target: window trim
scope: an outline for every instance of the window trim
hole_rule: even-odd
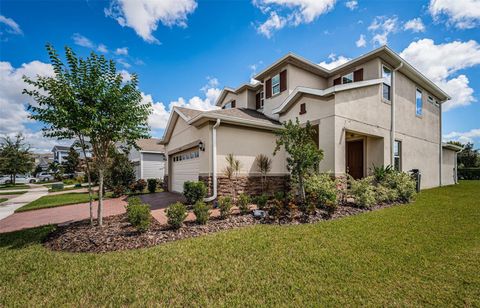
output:
[[[402,141],[400,140],[395,140],[394,143],[394,148],[395,150],[395,145],[399,145],[397,147],[397,154],[396,156],[394,151],[393,155],[394,160],[393,162],[393,166],[395,170],[399,171],[402,171]],[[396,165],[395,162],[397,158],[399,162],[398,165],[398,170],[396,169]]]
[[[260,95],[260,109],[263,109],[264,107],[264,101],[265,97],[264,92],[262,89],[259,93]]]
[[[280,73],[279,73],[275,75],[271,78],[271,85],[272,97],[281,93],[280,86]],[[275,78],[278,77],[278,82],[276,83],[274,82],[274,78]],[[278,86],[278,92],[274,93],[276,92],[274,90],[276,86]]]
[[[354,81],[354,72],[352,72],[354,71],[350,72],[341,76],[341,84],[346,84],[353,83]],[[351,76],[350,80],[352,81],[349,82],[344,82],[344,78],[350,75]]]
[[[382,99],[388,102],[391,102],[392,95],[391,91],[392,77],[392,69],[391,69],[387,66],[383,64],[381,66],[381,76],[383,80],[382,87]],[[388,98],[385,98],[384,93],[384,86],[387,86],[389,90],[388,92],[389,94]],[[384,73],[385,73],[384,69],[388,70],[390,72],[390,76],[389,81],[385,76],[384,78]]]
[[[421,88],[417,87],[416,86],[415,97],[415,113],[417,117],[423,117],[423,90]],[[418,101],[417,94],[420,93],[420,103],[421,101],[420,115],[418,112],[418,107],[417,103]]]

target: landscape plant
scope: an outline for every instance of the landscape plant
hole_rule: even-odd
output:
[[[157,188],[157,179],[147,179],[147,187],[149,192],[151,193],[155,193]]]
[[[187,216],[187,209],[185,205],[180,202],[177,202],[171,205],[170,205],[166,211],[167,221],[168,225],[173,229],[178,229],[182,226],[184,221]]]
[[[125,194],[129,188],[135,181],[135,172],[133,164],[125,153],[121,152],[115,148],[112,148],[110,152],[110,156],[108,168],[106,169],[105,176],[105,186],[113,191],[116,196],[119,196]]]
[[[259,210],[263,210],[265,209],[269,198],[267,194],[262,194],[260,195],[255,197],[255,201]]]
[[[16,174],[25,174],[31,172],[33,168],[33,164],[29,150],[29,145],[24,142],[25,138],[21,134],[17,134],[14,138],[6,137],[2,137],[0,144],[0,173],[12,176],[11,177],[11,182],[15,185]]]
[[[233,200],[236,200],[236,185],[238,182],[238,175],[240,171],[241,165],[240,161],[234,157],[235,156],[231,153],[226,156],[226,158],[227,164],[224,170],[224,175],[229,179],[232,194]]]
[[[407,203],[411,201],[415,198],[416,194],[416,183],[414,179],[408,173],[402,172],[397,171],[393,172],[386,177],[383,183],[385,186],[395,190],[398,197],[399,201]]]
[[[193,207],[193,211],[196,217],[196,221],[198,224],[205,225],[207,222],[209,218],[209,214],[210,206],[208,206],[205,202],[201,201],[197,201]]]
[[[373,184],[374,179],[371,176],[356,180],[353,177],[349,176],[349,180],[350,190],[349,192],[353,197],[357,206],[366,208],[370,208],[375,204],[376,200],[375,188]]]
[[[237,205],[241,214],[244,215],[249,213],[250,209],[249,210],[249,205],[251,201],[251,198],[245,193],[240,193],[238,197]]]
[[[63,164],[64,166],[64,172],[70,174],[74,174],[77,170],[80,164],[79,154],[78,153],[74,146],[69,147],[69,151],[65,161]]]
[[[272,161],[268,156],[263,154],[260,154],[256,156],[256,164],[258,169],[261,174],[261,178],[262,192],[265,192],[268,187],[267,182],[267,176],[271,169]]]
[[[186,181],[183,185],[183,193],[186,199],[187,204],[189,205],[193,205],[197,202],[199,201],[203,201],[207,193],[207,188],[204,182],[202,181]]]
[[[24,80],[30,88],[22,91],[34,98],[38,105],[30,104],[28,108],[31,113],[30,118],[44,123],[43,131],[44,136],[59,139],[77,139],[85,155],[87,148],[91,150],[98,174],[99,184],[98,216],[98,225],[103,226],[103,196],[105,172],[108,166],[110,149],[113,145],[120,144],[136,147],[136,140],[149,137],[148,117],[151,112],[151,103],[144,103],[138,85],[137,75],[131,74],[127,80],[117,70],[115,61],[106,59],[104,55],[98,55],[93,52],[85,59],[78,57],[71,48],[65,47],[65,65],[51,44],[47,44],[47,49],[55,76],[38,76],[34,79],[24,76]],[[91,175],[87,159],[87,178]],[[93,224],[93,213],[90,205],[91,224]],[[89,191],[91,196],[91,180],[89,180]]]
[[[328,213],[333,214],[333,213],[337,207],[337,198],[338,194],[337,187],[337,181],[333,179],[331,175],[327,173],[322,173],[318,174],[312,174],[307,177],[305,183],[305,189],[308,201],[314,203],[316,207],[320,208],[324,208]]]
[[[304,179],[307,174],[317,172],[316,168],[323,157],[323,152],[317,146],[313,138],[315,131],[308,120],[304,126],[300,124],[300,123],[297,117],[295,123],[291,120],[283,123],[283,128],[276,132],[277,139],[274,151],[274,156],[283,147],[287,153],[287,167],[291,174],[292,178],[292,183],[296,184],[300,197],[300,202],[305,203],[306,199],[305,198]]]
[[[138,179],[138,180],[132,183],[131,186],[131,190],[134,192],[143,193],[147,185],[147,182],[143,179]]]
[[[128,200],[128,204],[126,208],[126,212],[129,223],[133,226],[140,232],[145,232],[149,229],[151,222],[152,216],[151,218],[151,214],[150,205],[141,203],[139,198],[134,199],[133,197]]]
[[[223,196],[218,198],[218,205],[220,212],[220,218],[224,219],[228,217],[230,215],[230,211],[232,207],[232,198],[229,196]]]

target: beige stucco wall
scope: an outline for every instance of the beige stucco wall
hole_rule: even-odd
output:
[[[328,78],[327,84],[327,88],[333,86],[333,80],[341,76],[359,69],[363,68],[364,70],[363,75],[363,79],[366,80],[378,79],[381,75],[380,70],[380,65],[381,61],[377,58],[356,66],[356,67],[348,69],[341,71],[334,75]]]
[[[237,101],[236,102],[236,106],[239,107],[245,107],[246,103],[245,100],[242,100],[243,97],[241,97],[237,94],[230,92],[228,92],[225,96],[223,100],[221,102],[220,107],[222,107],[229,102],[233,100]]]
[[[273,156],[273,152],[276,144],[276,138],[273,132],[262,130],[235,126],[227,125],[220,125],[217,131],[217,162],[218,174],[222,175],[227,164],[226,160],[226,156],[230,153],[234,154],[235,158],[241,161],[241,174],[258,174],[255,159],[257,155],[262,154],[266,155],[272,159],[272,168],[269,175],[280,175],[287,174],[285,153],[283,149]]]
[[[456,153],[455,151],[443,148],[442,167],[442,185],[450,185],[455,184],[455,179],[456,173],[455,175],[456,170],[455,169]]]

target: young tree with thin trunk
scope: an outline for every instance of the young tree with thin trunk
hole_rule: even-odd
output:
[[[317,172],[316,168],[323,157],[323,151],[317,148],[316,144],[313,138],[315,132],[308,120],[305,126],[301,126],[297,117],[295,123],[290,120],[287,122],[283,123],[283,129],[276,132],[277,139],[274,154],[275,155],[283,145],[287,153],[287,166],[292,176],[293,182],[297,184],[301,199],[302,202],[305,202],[304,178],[310,172]]]
[[[109,152],[112,146],[121,143],[136,147],[135,140],[149,137],[148,117],[151,112],[151,104],[143,104],[141,94],[138,88],[138,78],[134,73],[128,81],[123,80],[122,75],[116,71],[115,61],[106,59],[103,55],[99,56],[92,52],[86,59],[79,58],[70,47],[65,47],[66,64],[63,63],[53,46],[47,44],[47,49],[55,73],[53,77],[37,77],[36,80],[24,77],[25,82],[34,87],[34,90],[24,90],[23,92],[33,97],[39,106],[30,105],[31,118],[45,123],[44,136],[62,139],[77,139],[85,156],[87,150],[91,150],[99,178],[98,219],[98,225],[103,226],[103,194],[104,176],[109,160]],[[87,176],[89,180],[89,191],[91,195],[91,169],[87,158],[86,162]],[[90,208],[92,222],[92,208]]]
[[[15,184],[16,175],[28,173],[32,171],[33,167],[33,163],[32,158],[29,152],[29,146],[24,143],[24,137],[19,133],[14,139],[9,137],[4,137],[0,143],[0,172],[11,176],[12,183]]]
[[[229,179],[232,191],[232,197],[235,201],[236,199],[236,190],[235,186],[238,181],[238,176],[240,171],[241,165],[240,161],[234,157],[235,156],[231,153],[226,156],[227,165],[224,170],[224,173],[227,177]]]
[[[270,172],[271,168],[272,161],[268,156],[263,154],[259,154],[258,156],[257,154],[256,161],[257,167],[261,174],[262,193],[263,191],[264,193],[266,189],[267,177],[268,172]]]

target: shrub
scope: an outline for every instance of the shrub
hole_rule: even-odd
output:
[[[255,199],[258,209],[263,210],[264,210],[267,204],[268,200],[268,195],[264,194],[257,196]]]
[[[390,188],[396,190],[398,196],[398,200],[404,202],[409,202],[413,200],[416,194],[416,183],[414,179],[408,174],[404,172],[393,172],[386,176],[384,183],[385,186]]]
[[[124,195],[126,192],[126,190],[124,186],[120,185],[113,187],[113,197],[118,197]]]
[[[248,214],[249,210],[250,197],[246,194],[245,193],[241,193],[238,198],[237,204],[242,215],[247,214]]]
[[[77,183],[73,186],[76,188],[81,188],[82,186],[82,184],[81,183]]]
[[[151,220],[150,208],[149,205],[141,203],[140,199],[129,199],[127,209],[126,209],[128,221],[140,232],[144,232],[148,230],[150,226]]]
[[[63,190],[64,188],[64,184],[62,183],[54,183],[51,188],[53,189],[51,190]]]
[[[218,204],[220,212],[220,216],[223,220],[224,219],[230,215],[230,211],[232,206],[232,199],[228,196],[224,196],[226,197],[220,197],[218,200]]]
[[[389,187],[385,186],[382,184],[377,184],[376,188],[375,186],[375,190],[376,198],[377,202],[387,202],[385,203],[393,202],[397,200],[398,200],[398,194],[396,190]]]
[[[156,191],[157,185],[157,179],[148,179],[147,182],[148,190],[150,193],[154,193]]]
[[[128,199],[128,205],[137,205],[142,204],[142,200],[138,197],[131,197],[129,198]]]
[[[187,201],[187,204],[191,204],[190,205],[194,204],[198,201],[203,201],[203,199],[206,195],[207,191],[207,188],[204,182],[200,181],[186,181],[188,182],[184,182],[184,187],[183,185],[184,190],[183,193]]]
[[[129,160],[127,155],[116,150],[112,149],[110,153],[111,159],[105,172],[104,182],[106,187],[111,190],[115,189],[120,192],[119,186],[123,186],[123,190],[125,193],[130,186],[135,183],[135,170],[132,162]]]
[[[373,171],[372,176],[373,174],[374,180],[378,183],[380,183],[384,181],[387,176],[388,175],[395,171],[395,170],[391,165],[383,166],[385,165],[379,166],[377,166],[373,165]]]
[[[131,190],[135,192],[140,192],[140,193],[144,191],[146,187],[147,184],[145,180],[144,179],[140,179],[131,185]]]
[[[187,216],[187,211],[186,206],[179,202],[177,202],[173,204],[169,206],[169,207],[166,211],[166,215],[168,219],[168,224],[174,229],[179,229],[182,225],[184,221]]]
[[[197,201],[194,206],[193,209],[193,211],[196,217],[196,222],[203,225],[206,224],[209,218],[209,209],[211,208],[202,201]]]
[[[480,168],[458,168],[458,178],[462,180],[480,180]]]
[[[334,212],[337,206],[337,183],[327,172],[322,174],[315,174],[308,177],[305,182],[305,190],[307,195],[307,199],[317,207],[322,207],[330,213]]]
[[[350,183],[350,192],[353,196],[357,205],[361,207],[369,208],[375,204],[376,200],[375,192],[375,188],[372,183],[374,177],[367,177],[359,180],[355,180],[351,177],[349,181]]]

